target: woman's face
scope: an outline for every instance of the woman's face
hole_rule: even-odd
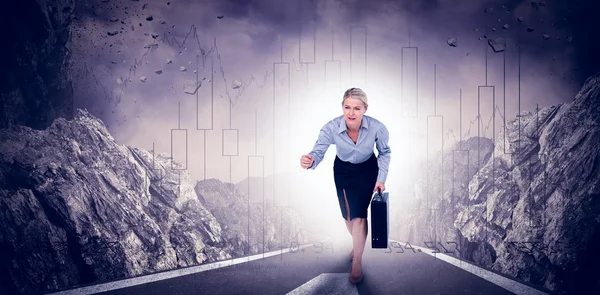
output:
[[[363,114],[365,113],[367,109],[364,104],[360,99],[350,97],[345,99],[342,105],[345,120],[348,126],[353,129],[357,129],[361,126],[361,122]]]

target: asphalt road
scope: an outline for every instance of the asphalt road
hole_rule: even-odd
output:
[[[350,251],[350,245],[337,245],[326,243],[314,243],[294,253],[290,252],[252,261],[236,264],[177,277],[142,284],[96,294],[158,294],[162,295],[205,294],[289,294],[386,294],[429,294],[433,295],[468,294],[476,295],[515,294],[479,276],[424,252],[406,250],[402,253],[386,249],[371,249],[367,239],[367,248],[363,257],[363,281],[356,285],[348,281],[351,264],[348,255]],[[526,294],[544,294],[535,292]]]

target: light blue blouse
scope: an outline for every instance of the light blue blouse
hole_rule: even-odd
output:
[[[321,128],[318,139],[309,155],[313,156],[313,165],[307,169],[315,169],[323,159],[326,152],[331,144],[336,145],[337,155],[341,160],[355,164],[361,163],[369,159],[374,152],[374,144],[378,151],[378,155],[377,160],[379,169],[377,181],[385,183],[389,169],[391,149],[388,144],[389,138],[389,134],[387,129],[383,123],[372,117],[363,115],[358,139],[356,145],[348,136],[346,123],[343,115],[333,119],[327,123]]]

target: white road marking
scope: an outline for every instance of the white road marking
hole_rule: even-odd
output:
[[[323,273],[288,293],[285,295],[312,295],[316,294],[323,295],[359,295],[358,290],[356,286],[349,281],[349,273]]]
[[[288,248],[279,250],[250,256],[232,259],[206,264],[152,274],[116,281],[83,287],[79,288],[71,289],[49,294],[58,295],[70,295],[91,294],[115,290],[129,287],[173,278],[191,274],[215,269],[248,262],[282,254],[290,252],[290,248]],[[315,245],[311,243],[300,246],[297,250],[299,250]]]
[[[410,245],[414,248],[419,250],[424,253],[435,257],[473,274],[518,295],[548,295],[548,294],[536,289],[523,284],[474,265],[443,253],[435,253],[430,249],[412,245]],[[407,243],[389,239],[390,242],[396,242],[400,244],[405,244]]]

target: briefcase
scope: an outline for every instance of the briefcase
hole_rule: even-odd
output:
[[[387,191],[382,194],[378,189],[378,192],[375,192],[371,202],[371,226],[372,248],[388,248],[389,224],[389,206],[388,199],[389,195]]]

